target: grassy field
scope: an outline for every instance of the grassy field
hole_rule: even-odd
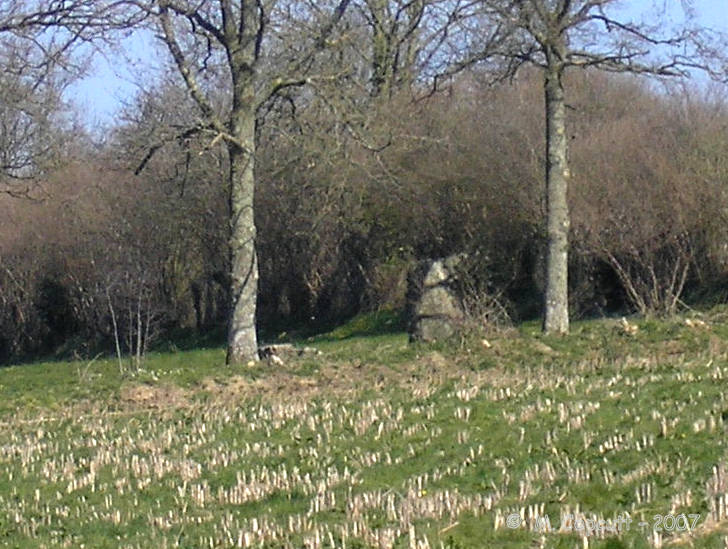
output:
[[[559,547],[724,547],[728,509],[726,422],[728,415],[728,311],[720,309],[667,321],[593,321],[577,324],[567,338],[545,338],[532,324],[483,340],[479,338],[440,346],[411,346],[404,335],[371,328],[371,319],[361,319],[310,342],[324,354],[283,366],[225,367],[221,348],[151,354],[144,370],[134,377],[121,376],[114,361],[33,364],[0,369],[0,546],[30,548],[380,547],[422,548]]]

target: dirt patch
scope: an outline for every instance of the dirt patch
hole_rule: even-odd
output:
[[[309,398],[320,390],[320,380],[316,377],[303,377],[287,371],[272,372],[260,378],[252,379],[241,376],[234,376],[223,381],[207,378],[201,381],[201,390],[211,395],[214,400],[223,402],[244,400],[251,397],[261,397],[265,399],[294,398]]]
[[[446,356],[438,352],[426,352],[412,361],[389,366],[378,363],[364,363],[359,360],[348,362],[331,362],[322,357],[320,364],[314,372],[308,373],[298,372],[298,365],[294,362],[259,373],[244,374],[227,377],[209,377],[202,379],[197,387],[186,390],[172,384],[154,385],[142,383],[125,385],[121,390],[120,400],[126,412],[141,409],[160,410],[192,406],[204,395],[205,402],[226,405],[252,399],[261,399],[268,402],[305,401],[323,396],[336,398],[352,396],[368,390],[384,390],[398,388],[410,394],[430,394],[448,380],[459,379],[468,372],[459,358]]]
[[[123,403],[136,407],[162,409],[185,407],[190,404],[189,392],[179,387],[169,384],[159,385],[139,384],[123,386],[120,392],[120,398]]]
[[[679,355],[685,353],[685,345],[682,341],[678,340],[668,340],[660,344],[660,351],[668,355]]]
[[[200,390],[209,394],[214,399],[222,402],[250,398],[262,398],[269,401],[292,400],[305,400],[324,395],[328,397],[352,395],[371,389],[383,390],[387,388],[398,387],[410,392],[417,387],[439,385],[448,379],[458,378],[465,372],[455,359],[447,358],[436,352],[425,354],[414,361],[390,367],[382,364],[364,363],[358,360],[346,363],[326,361],[323,357],[317,371],[309,374],[302,374],[296,371],[295,363],[269,371],[259,377],[235,376],[224,379],[205,378],[200,384]]]

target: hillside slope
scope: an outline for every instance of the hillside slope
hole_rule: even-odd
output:
[[[114,362],[36,364],[0,369],[0,545],[12,547],[144,548],[149,547],[400,547],[404,548],[551,547],[723,547],[728,499],[725,420],[728,415],[728,326],[724,326],[725,311],[718,311],[702,318],[626,322],[606,320],[578,324],[569,338],[542,338],[530,324],[484,342],[478,339],[440,347],[409,346],[403,334],[358,335],[341,329],[313,342],[324,355],[287,365],[234,369],[223,366],[223,352],[218,349],[151,355],[145,370],[132,378],[120,376]]]

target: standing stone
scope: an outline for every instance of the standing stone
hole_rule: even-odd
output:
[[[408,275],[407,310],[408,331],[411,341],[431,342],[444,340],[456,334],[462,325],[465,317],[461,299],[456,289],[457,275],[457,268],[463,256],[450,256],[444,259],[419,261]]]

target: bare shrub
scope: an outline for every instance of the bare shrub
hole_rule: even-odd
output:
[[[492,275],[493,271],[491,262],[488,257],[477,253],[464,256],[457,270],[457,293],[459,294],[465,316],[463,331],[463,336],[500,332],[510,328],[513,324],[508,302],[503,290],[494,286]]]
[[[689,234],[675,235],[670,241],[659,241],[652,245],[648,242],[643,242],[639,247],[632,245],[619,255],[615,255],[607,246],[602,247],[609,264],[613,267],[631,302],[642,315],[656,314],[661,315],[673,315],[677,310],[686,282],[693,258]]]
[[[691,273],[705,209],[710,207],[706,187],[690,176],[688,164],[681,161],[685,149],[690,146],[690,131],[669,98],[628,79],[617,80],[591,77],[583,79],[580,86],[583,109],[573,115],[579,119],[576,128],[585,135],[575,148],[575,189],[573,205],[575,223],[574,234],[578,243],[596,259],[610,265],[631,305],[641,314],[669,315],[675,313]],[[602,94],[615,110],[601,112],[587,102],[596,93]]]

